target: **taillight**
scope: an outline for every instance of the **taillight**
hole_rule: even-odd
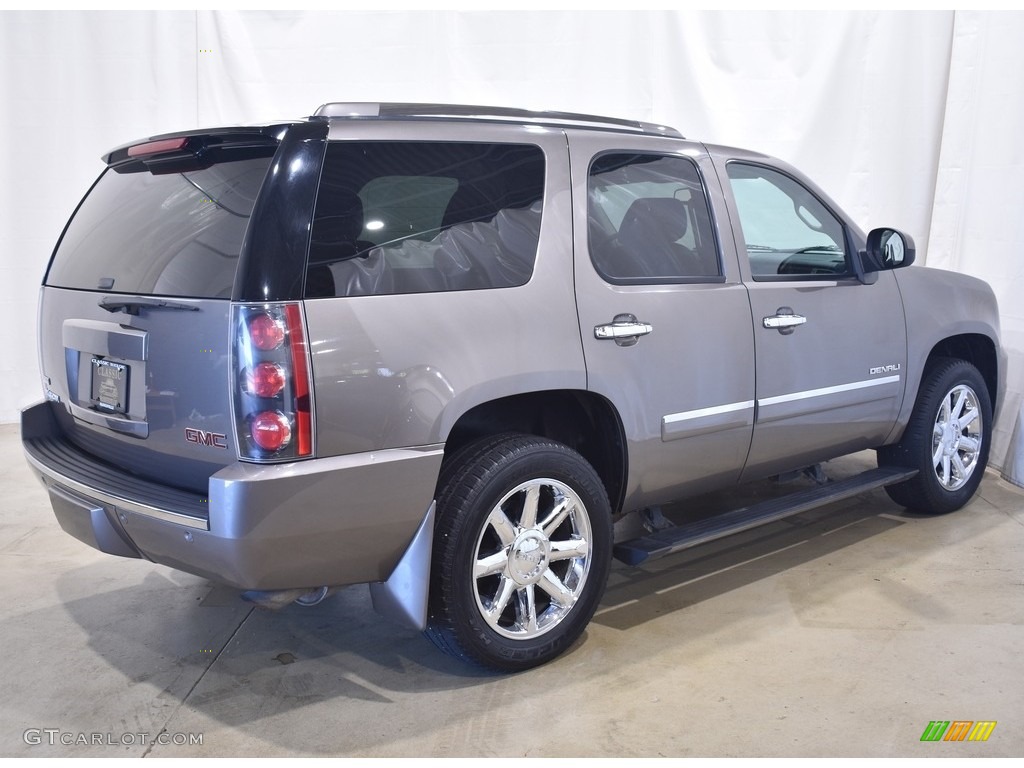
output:
[[[259,305],[233,305],[232,313],[234,333],[233,392],[240,458],[257,461],[279,461],[313,456],[313,403],[310,389],[311,373],[302,309],[299,303],[276,303]]]
[[[250,421],[250,434],[253,441],[262,449],[269,452],[276,452],[281,450],[289,444],[291,436],[291,428],[289,418],[279,411],[264,411],[252,417]]]
[[[271,362],[260,362],[249,371],[246,378],[246,389],[247,393],[263,398],[270,398],[275,397],[282,392],[287,384],[286,371],[280,364]]]
[[[253,344],[260,350],[267,351],[276,349],[282,345],[286,336],[284,324],[272,315],[266,312],[260,312],[253,315],[248,321],[248,332]]]

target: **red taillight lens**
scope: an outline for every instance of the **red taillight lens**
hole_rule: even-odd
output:
[[[232,305],[234,335],[232,379],[234,416],[238,438],[239,458],[259,462],[294,460],[314,456],[314,410],[310,356],[306,338],[306,328],[301,302],[283,302],[252,305]]]
[[[287,417],[279,411],[265,411],[255,415],[250,424],[250,433],[253,440],[260,448],[266,451],[275,452],[280,450],[287,446],[291,438],[291,426]]]
[[[275,397],[283,391],[287,383],[285,370],[281,365],[269,362],[261,362],[248,371],[246,378],[247,391],[251,394],[265,398]]]
[[[269,351],[279,348],[285,340],[285,329],[282,323],[265,313],[255,315],[249,319],[249,334],[253,344],[258,350]]]
[[[285,307],[285,315],[291,338],[290,347],[296,409],[295,416],[298,430],[297,441],[297,453],[301,456],[312,455],[312,407],[310,394],[309,367],[302,317],[299,305],[292,304]]]

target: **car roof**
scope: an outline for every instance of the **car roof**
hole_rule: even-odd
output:
[[[593,130],[639,135],[684,138],[678,130],[669,126],[640,121],[578,113],[555,111],[536,111],[517,108],[431,103],[395,102],[329,102],[320,106],[311,117],[303,119],[274,121],[256,124],[189,129],[156,135],[123,144],[104,154],[101,159],[108,165],[120,164],[129,159],[129,150],[144,145],[176,138],[205,137],[218,143],[279,141],[289,127],[298,123],[324,120],[332,123],[342,121],[437,121],[484,122]]]
[[[567,127],[683,138],[679,131],[671,127],[640,121],[568,112],[530,110],[504,107],[429,103],[369,102],[332,102],[321,105],[315,112],[312,119],[345,120],[433,120],[480,121],[548,126],[553,127]]]

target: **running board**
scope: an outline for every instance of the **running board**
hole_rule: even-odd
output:
[[[878,488],[908,480],[917,474],[917,470],[895,467],[870,469],[858,475],[822,486],[811,488],[728,512],[691,524],[665,529],[615,545],[614,556],[629,565],[637,565],[656,559],[736,533],[769,523]]]

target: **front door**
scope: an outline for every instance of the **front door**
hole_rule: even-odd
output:
[[[853,233],[823,197],[790,173],[753,162],[735,160],[720,166],[730,185],[734,232],[753,313],[757,412],[752,444],[743,480],[757,478],[881,444],[892,429],[903,395],[906,360],[906,333],[900,295],[892,273],[880,272],[869,285],[857,279],[853,266]]]

